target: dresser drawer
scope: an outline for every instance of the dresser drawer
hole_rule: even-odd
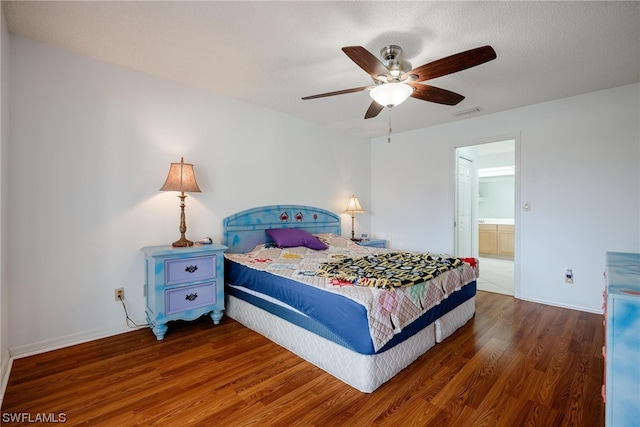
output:
[[[165,267],[166,274],[165,285],[170,286],[176,284],[205,280],[209,280],[215,278],[217,257],[213,255],[211,256],[194,257],[188,258],[167,260]]]
[[[216,282],[195,286],[191,286],[169,290],[165,292],[166,310],[167,315],[201,307],[216,304]]]

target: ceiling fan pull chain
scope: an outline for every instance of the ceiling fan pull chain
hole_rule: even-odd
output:
[[[392,108],[389,108],[388,123],[388,143],[390,143],[390,138],[392,130],[391,125],[391,112]]]

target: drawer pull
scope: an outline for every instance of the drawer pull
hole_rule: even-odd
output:
[[[194,301],[198,296],[198,294],[196,293],[192,293],[185,296],[185,300],[192,301]]]
[[[185,271],[191,273],[192,273],[199,269],[198,268],[197,265],[190,265],[192,266],[187,266],[185,269]]]

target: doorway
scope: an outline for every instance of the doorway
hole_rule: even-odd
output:
[[[518,296],[516,279],[517,255],[516,234],[518,213],[517,209],[518,169],[516,164],[518,144],[517,137],[478,142],[455,148],[455,244],[456,256],[472,256],[480,259],[480,273],[477,284],[479,290]]]

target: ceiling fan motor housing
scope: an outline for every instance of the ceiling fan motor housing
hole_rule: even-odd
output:
[[[397,45],[388,45],[381,49],[380,53],[385,62],[384,64],[389,71],[392,77],[396,79],[401,75],[411,70],[413,65],[402,57],[402,48]]]

